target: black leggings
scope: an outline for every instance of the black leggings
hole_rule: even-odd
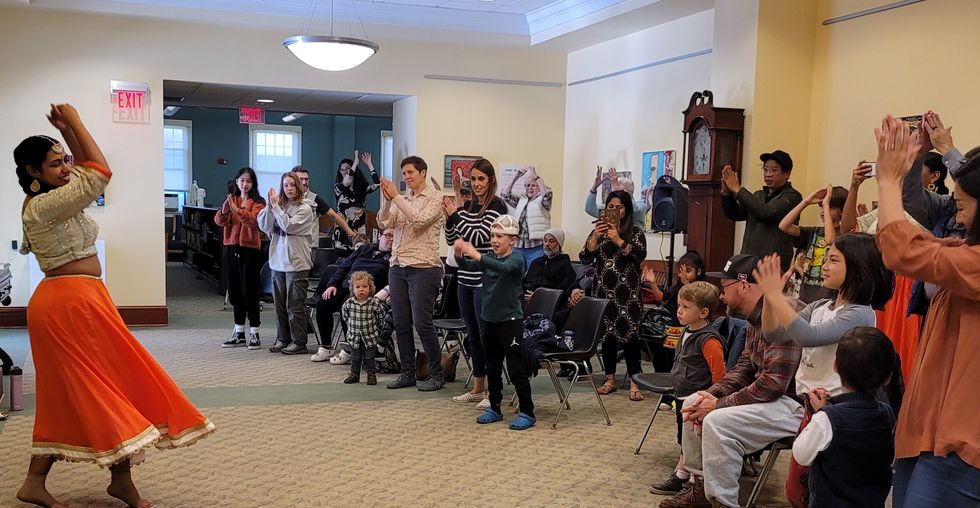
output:
[[[336,291],[332,297],[326,300],[318,299],[316,306],[316,320],[318,329],[321,335],[321,341],[325,347],[329,347],[334,324],[333,317],[334,312],[338,312],[349,295],[349,291],[340,286]],[[326,289],[326,280],[323,280],[316,290],[317,294],[321,296]],[[341,320],[343,330],[346,336],[346,323]]]
[[[263,262],[260,249],[247,248],[236,245],[226,245],[223,250],[226,282],[230,302],[234,310],[234,324],[239,325],[244,325],[247,317],[251,327],[259,328],[260,324],[260,315],[259,294],[261,282],[260,273]]]
[[[501,409],[503,383],[502,378],[502,368],[506,358],[508,372],[518,397],[520,411],[533,418],[534,414],[528,370],[523,355],[521,345],[523,338],[523,321],[519,319],[502,322],[486,322],[484,330],[484,347],[486,358],[486,369],[488,392],[491,408],[500,413]]]
[[[639,340],[635,338],[624,343],[621,343],[614,337],[604,341],[602,351],[603,364],[607,375],[613,375],[616,373],[618,350],[620,344],[622,345],[627,368],[627,374],[631,376],[634,374],[642,372],[640,362],[640,347]]]

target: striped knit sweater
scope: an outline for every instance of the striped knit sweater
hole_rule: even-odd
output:
[[[507,213],[507,206],[500,198],[495,196],[485,212],[480,215],[480,207],[472,204],[459,209],[446,220],[445,229],[448,244],[451,245],[460,238],[474,245],[477,250],[484,254],[491,251],[490,242],[491,234],[489,229],[497,217]],[[482,287],[482,271],[461,268],[457,272],[458,284],[469,287]]]

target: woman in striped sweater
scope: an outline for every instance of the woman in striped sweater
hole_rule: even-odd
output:
[[[446,238],[450,246],[459,238],[470,243],[481,253],[490,253],[490,228],[496,218],[507,213],[506,204],[496,195],[497,179],[493,165],[487,159],[479,159],[473,165],[470,180],[473,198],[460,208],[452,197],[444,201],[443,208],[447,218],[445,226]],[[484,324],[480,318],[482,298],[482,271],[460,268],[458,272],[458,288],[457,293],[461,316],[466,326],[468,352],[472,360],[474,385],[471,391],[452,398],[458,402],[471,402],[480,401],[478,408],[490,407],[485,392],[486,364],[482,339]]]

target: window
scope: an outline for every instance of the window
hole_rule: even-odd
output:
[[[393,167],[394,163],[393,158],[393,147],[394,141],[393,136],[393,132],[389,130],[381,130],[382,148],[380,172],[382,176],[392,181],[393,173]]]
[[[282,174],[301,164],[301,127],[295,126],[269,125],[260,125],[250,124],[250,166],[255,170],[258,181],[258,189],[261,195],[265,196],[270,187],[279,190],[280,178]]]
[[[192,169],[191,136],[191,121],[164,119],[164,189],[186,191],[190,189]]]

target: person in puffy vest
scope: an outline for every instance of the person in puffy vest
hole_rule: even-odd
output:
[[[513,209],[513,216],[518,219],[520,227],[515,249],[524,255],[525,272],[532,261],[544,255],[544,235],[551,227],[551,210],[553,199],[553,192],[536,172],[533,167],[524,167],[517,172],[501,196],[506,203]],[[524,182],[525,191],[524,195],[515,195],[512,190],[516,182],[526,175]]]

